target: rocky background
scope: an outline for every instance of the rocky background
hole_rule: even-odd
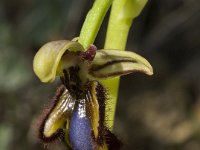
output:
[[[136,19],[130,32],[127,49],[133,50],[147,58],[151,63],[154,69],[154,75],[150,77],[138,73],[126,76],[121,78],[121,82],[115,124],[115,132],[124,144],[123,150],[200,150],[200,0],[150,0],[141,15]],[[34,55],[43,44],[49,41],[63,39],[71,39],[79,34],[85,16],[93,1],[87,0],[2,0],[0,2],[0,150],[43,150],[44,146],[36,139],[34,127],[35,120],[45,106],[54,94],[55,89],[59,82],[51,84],[44,84],[40,82],[33,72],[32,67],[32,62]],[[108,18],[108,15],[103,24],[95,44],[101,49],[103,45]],[[55,150],[62,150],[64,146],[54,144],[48,149]]]

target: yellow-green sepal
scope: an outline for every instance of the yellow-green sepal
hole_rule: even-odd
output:
[[[56,75],[57,75],[61,72],[60,68],[61,60],[62,57],[66,51],[72,52],[83,51],[84,49],[81,44],[80,44],[77,42],[65,40],[60,40],[58,41],[54,41],[47,43],[39,49],[34,58],[33,63],[33,68],[35,73],[42,82],[53,82],[55,79]]]
[[[89,69],[89,75],[91,75],[91,77],[98,78],[104,78],[115,77],[128,74],[131,73],[138,72],[142,72],[148,75],[152,75],[153,73],[153,69],[150,63],[143,57],[133,52],[128,51],[112,50],[102,49],[104,50],[98,50],[94,59],[91,64],[90,68]]]

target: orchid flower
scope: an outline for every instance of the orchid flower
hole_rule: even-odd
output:
[[[133,52],[107,49],[98,50],[94,45],[90,45],[88,49],[85,51],[82,45],[75,41],[59,40],[61,41],[53,41],[46,44],[39,49],[34,58],[33,67],[36,74],[42,82],[53,82],[56,77],[60,77],[62,83],[56,92],[52,105],[52,106],[44,116],[40,124],[39,131],[39,138],[45,143],[51,142],[59,138],[65,140],[69,149],[80,150],[104,150],[119,149],[121,145],[120,140],[105,126],[105,105],[108,98],[107,92],[104,86],[99,82],[102,80],[137,72],[141,72],[149,75],[153,75],[153,69],[149,62],[141,56]]]

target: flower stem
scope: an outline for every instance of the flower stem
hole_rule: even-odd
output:
[[[88,13],[87,15],[84,23],[81,30],[78,42],[82,44],[82,45],[86,50],[89,46],[89,45],[93,43],[96,37],[103,20],[108,10],[111,5],[113,0],[96,0],[93,5],[91,9]]]
[[[115,49],[124,50],[126,46],[128,34],[134,18],[138,16],[144,7],[147,2],[147,0],[114,0],[113,2],[110,16],[109,21],[104,48],[107,49]],[[115,112],[116,110],[116,106],[118,93],[119,81],[119,77],[111,79],[109,79],[102,81],[104,85],[108,90],[110,98],[106,105],[106,110],[109,110],[107,111],[106,112],[107,121],[106,123],[107,127],[112,129],[113,128]]]

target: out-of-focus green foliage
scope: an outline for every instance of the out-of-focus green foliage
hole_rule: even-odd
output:
[[[1,150],[8,149],[12,139],[13,131],[12,133],[12,128],[11,128],[8,126],[4,124],[1,124],[0,127],[0,136],[1,134],[0,139],[0,148]]]

